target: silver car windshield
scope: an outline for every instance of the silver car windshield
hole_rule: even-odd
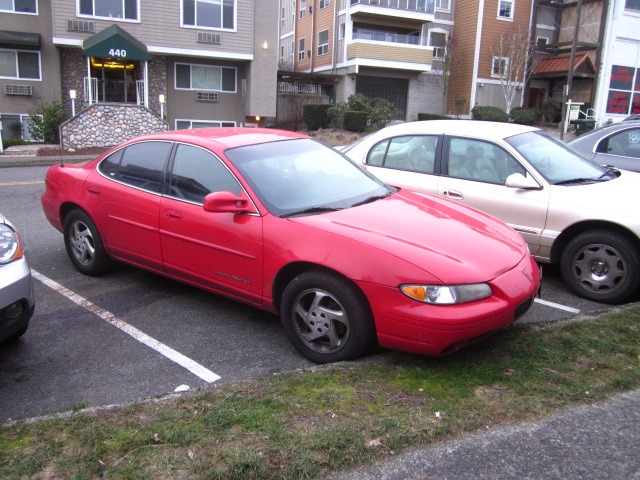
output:
[[[606,180],[607,169],[586,158],[567,146],[561,141],[543,132],[529,132],[509,137],[504,140],[515,148],[549,183],[556,184],[583,183],[591,181],[601,181]]]
[[[226,150],[225,155],[239,171],[268,210],[276,216],[286,216],[318,213],[347,208],[386,196],[396,191],[336,151],[312,139],[295,139],[240,147]]]

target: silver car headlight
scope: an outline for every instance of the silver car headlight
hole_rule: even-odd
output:
[[[9,263],[23,256],[23,251],[18,234],[10,227],[4,224],[0,224],[0,264],[4,264]]]
[[[489,297],[492,293],[489,285],[485,283],[480,283],[476,284],[458,285],[453,286],[439,285],[400,285],[401,292],[410,298],[424,303],[440,305],[450,305],[464,303],[483,299]]]

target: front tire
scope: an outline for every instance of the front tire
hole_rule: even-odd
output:
[[[82,210],[77,209],[70,212],[65,219],[64,228],[64,236],[66,249],[69,257],[74,265],[81,273],[91,276],[99,275],[108,269],[111,265],[111,260],[106,252],[101,238],[96,226],[89,216]]]
[[[626,237],[607,231],[593,231],[580,234],[570,241],[562,255],[560,266],[563,279],[573,292],[584,298],[598,302],[610,304],[620,303],[628,298],[637,290],[640,283],[640,261],[635,246]]]
[[[369,305],[363,293],[350,281],[332,273],[321,271],[309,271],[296,276],[285,289],[282,299],[281,315],[283,327],[289,339],[298,350],[309,359],[317,363],[327,363],[354,359],[362,355],[376,344],[375,328]]]

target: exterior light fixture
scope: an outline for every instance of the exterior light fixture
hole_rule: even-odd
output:
[[[266,40],[265,40],[262,46],[263,49],[266,50],[268,49],[268,44]]]
[[[75,106],[76,94],[76,90],[73,90],[73,89],[69,91],[69,95],[71,100],[72,113],[72,117],[75,117]]]
[[[159,96],[160,110],[160,116],[163,121],[164,119],[164,112],[165,96],[164,94],[160,94]]]

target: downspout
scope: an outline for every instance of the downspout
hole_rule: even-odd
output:
[[[476,92],[476,87],[479,64],[480,47],[482,36],[482,26],[484,11],[484,0],[480,0],[479,2],[478,21],[476,29],[476,41],[474,55],[474,62],[472,75],[471,90],[469,108],[469,114],[471,117],[471,110],[475,106]]]
[[[310,60],[310,68],[309,70],[312,74],[314,70],[314,65],[315,55],[314,48],[315,26],[315,12],[316,8],[315,4],[315,0],[313,0],[310,12],[312,17],[311,20],[311,27],[310,44],[311,42],[310,49],[311,53]]]

